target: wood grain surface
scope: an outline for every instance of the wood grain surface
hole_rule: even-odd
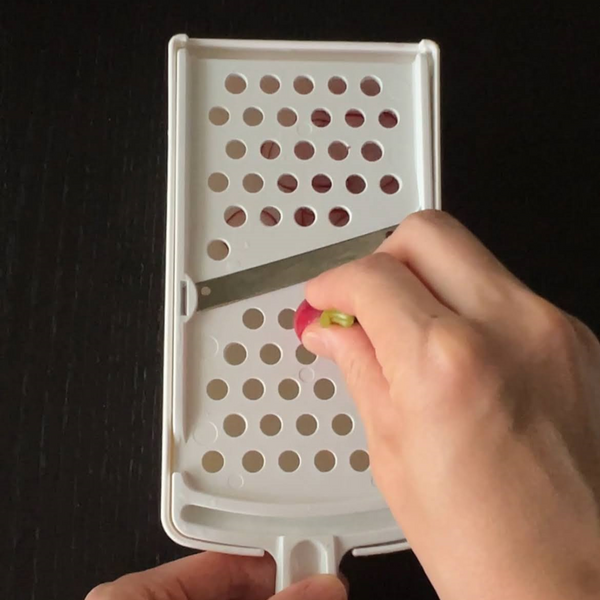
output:
[[[1,341],[1,476],[0,597],[10,600],[81,599],[94,584],[186,554],[164,535],[158,517],[161,413],[162,329],[166,172],[166,45],[172,34],[185,32],[194,37],[333,39],[400,41],[436,40],[442,48],[443,193],[445,207],[475,231],[513,271],[540,293],[600,331],[600,108],[600,43],[591,3],[380,1],[263,1],[97,2],[4,0],[0,9],[0,227],[3,258],[0,265]],[[432,599],[436,597],[413,554],[344,560],[354,599]]]

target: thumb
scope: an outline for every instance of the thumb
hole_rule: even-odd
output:
[[[272,600],[347,600],[348,597],[346,588],[340,579],[332,575],[318,575],[304,580],[294,584],[272,597]]]
[[[359,410],[368,435],[382,418],[389,413],[389,387],[376,356],[373,346],[362,328],[356,324],[349,328],[334,326],[322,328],[317,320],[308,326],[302,334],[302,344],[314,354],[332,359],[340,369],[344,377],[347,387]]]

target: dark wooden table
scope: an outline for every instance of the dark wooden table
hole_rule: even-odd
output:
[[[0,597],[7,599],[80,599],[95,583],[181,556],[186,552],[166,539],[158,518],[161,411],[162,330],[166,171],[166,45],[172,34],[184,32],[197,37],[231,37],[416,41],[425,37],[439,41],[442,52],[443,182],[445,207],[468,225],[529,285],[600,332],[600,148],[600,39],[592,12],[569,2],[439,2],[412,0],[397,3],[308,0],[301,2],[204,0],[164,2],[158,8],[149,2],[102,3],[4,0],[0,13],[0,144],[2,361],[1,400],[2,520]],[[355,599],[436,598],[414,556],[407,554],[344,561]]]

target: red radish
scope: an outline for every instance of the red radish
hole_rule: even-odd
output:
[[[303,333],[308,326],[319,319],[322,312],[310,305],[305,299],[296,310],[294,318],[294,329],[300,341]]]
[[[314,125],[318,127],[324,127],[328,126],[331,122],[331,116],[329,112],[324,109],[317,109],[313,111],[311,116],[311,120]]]
[[[356,109],[350,109],[345,116],[346,123],[350,126],[356,128],[361,126],[365,123],[365,118],[362,112]]]
[[[295,312],[294,321],[294,329],[300,341],[303,334],[307,327],[318,320],[321,327],[328,327],[334,324],[345,328],[352,327],[356,321],[355,317],[334,309],[321,311],[312,307],[305,299]]]

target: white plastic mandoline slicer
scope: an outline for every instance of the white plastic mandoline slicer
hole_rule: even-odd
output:
[[[409,44],[291,42],[190,39],[179,34],[169,46],[169,141],[167,217],[162,514],[164,529],[179,545],[255,557],[268,552],[277,560],[277,590],[314,573],[336,573],[342,556],[350,550],[357,556],[397,551],[408,546],[372,479],[364,430],[336,365],[317,358],[300,345],[292,328],[294,310],[303,299],[303,281],[318,271],[371,250],[409,213],[440,205],[439,50],[432,41]]]

